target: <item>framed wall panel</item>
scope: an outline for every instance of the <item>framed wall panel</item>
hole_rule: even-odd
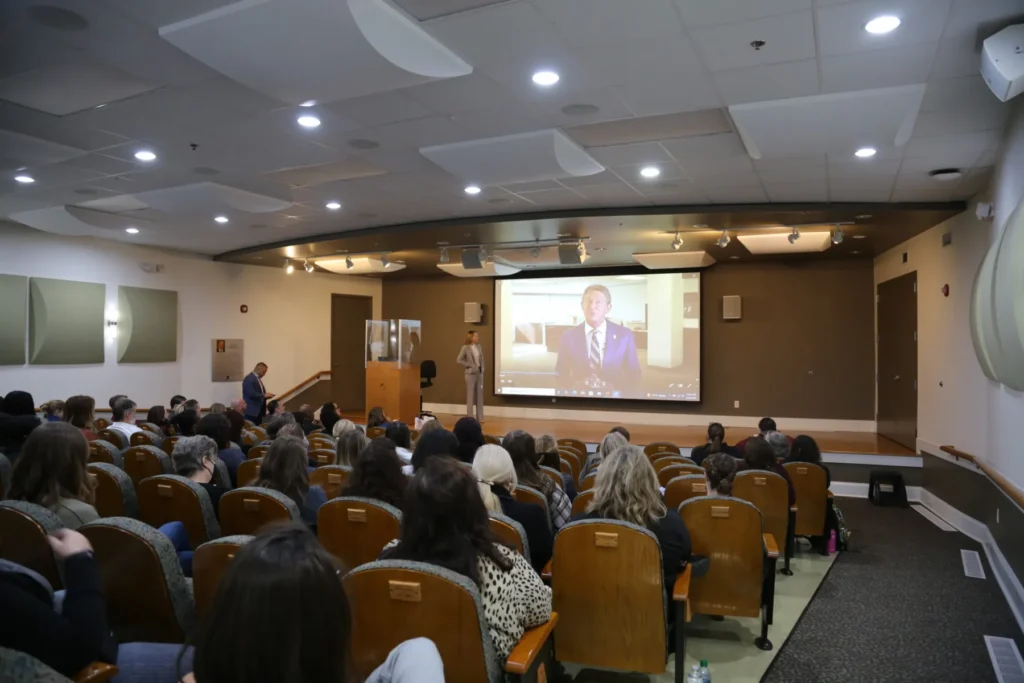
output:
[[[0,275],[0,325],[0,365],[23,365],[26,361],[26,348],[25,341],[27,329],[27,300],[28,278],[24,276]]]
[[[148,363],[175,362],[177,358],[178,316],[178,293],[174,291],[125,286],[118,286],[119,321],[118,328],[118,363]]]
[[[29,281],[29,362],[34,365],[99,364],[104,363],[104,337],[105,285],[101,284],[32,277]]]

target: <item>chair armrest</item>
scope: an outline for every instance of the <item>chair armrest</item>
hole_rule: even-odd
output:
[[[552,578],[553,566],[553,557],[545,565],[542,570],[541,575],[543,581],[550,582]]]
[[[540,626],[527,630],[520,639],[505,662],[505,671],[512,674],[523,675],[527,673],[545,643],[550,637],[558,620],[558,613],[552,612],[548,621]]]
[[[763,542],[766,556],[773,559],[779,557],[779,551],[775,540],[772,534],[766,532],[763,536]]]
[[[687,601],[692,573],[692,566],[688,563],[681,574],[678,575],[673,588],[673,601]]]
[[[120,672],[117,667],[110,664],[99,662],[94,662],[83,669],[76,674],[73,679],[75,683],[103,683],[110,680]]]

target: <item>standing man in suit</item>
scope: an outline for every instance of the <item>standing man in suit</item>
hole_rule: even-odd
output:
[[[484,361],[482,351],[479,342],[479,336],[475,330],[469,330],[465,342],[458,355],[457,362],[464,366],[467,392],[467,415],[472,417],[474,404],[476,408],[476,421],[483,423],[483,391]]]
[[[609,289],[602,285],[589,285],[584,291],[581,304],[585,322],[566,331],[561,337],[555,369],[557,389],[583,389],[601,391],[622,392],[632,390],[640,380],[640,368],[634,336],[630,329],[606,319],[612,308],[612,298]]]
[[[266,401],[273,398],[275,394],[266,392],[262,379],[268,370],[268,366],[261,361],[255,367],[252,373],[246,376],[243,381],[243,398],[246,404],[245,417],[257,425],[261,424],[262,419],[266,411]]]

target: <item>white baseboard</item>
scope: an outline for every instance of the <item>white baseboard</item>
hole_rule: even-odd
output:
[[[500,406],[484,405],[484,415],[507,418],[563,420],[594,422],[621,423],[626,425],[681,426],[695,426],[706,427],[708,423],[717,421],[730,427],[750,428],[754,432],[762,416],[712,415],[691,413],[685,414],[673,412],[669,404],[663,412],[652,411],[634,412],[607,410],[590,410],[516,406]],[[876,433],[878,424],[872,420],[841,420],[774,417],[785,431],[843,431]],[[424,409],[434,413],[465,415],[465,404],[452,404],[424,403]]]
[[[856,498],[867,499],[869,491],[869,486],[867,483],[845,482],[839,482],[833,481],[828,489],[837,497]],[[906,486],[908,502],[920,502],[922,495],[922,488],[918,486]]]
[[[992,538],[987,526],[981,522],[972,518],[950,505],[927,490],[923,490],[921,496],[921,503],[949,524],[977,542],[984,544],[992,542]]]

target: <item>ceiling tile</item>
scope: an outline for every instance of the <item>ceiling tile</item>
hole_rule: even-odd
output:
[[[946,188],[921,187],[919,188],[895,188],[891,196],[890,201],[895,203],[912,202],[921,202],[948,201],[952,191]]]
[[[545,190],[553,190],[564,189],[564,187],[554,180],[540,180],[542,181],[508,184],[501,187],[511,193],[529,192]]]
[[[560,179],[559,182],[564,186],[574,188],[598,185],[606,185],[621,182],[620,178],[610,170],[606,170],[599,173],[586,176],[577,176]]]
[[[960,36],[970,36],[972,40],[977,39],[979,30],[984,31],[984,38],[991,34],[992,29],[1012,19],[1019,19],[1024,11],[1021,6],[1019,0],[953,0],[945,27],[944,37],[949,38]]]
[[[946,37],[939,44],[929,77],[931,79],[942,79],[974,75],[978,74],[980,67],[980,59],[979,52],[976,48],[976,42],[973,36],[964,36]]]
[[[796,157],[777,159],[768,159],[752,160],[755,169],[763,181],[772,180],[785,183],[813,182],[826,177],[826,155],[816,155],[814,156]]]
[[[926,82],[938,46],[937,42],[927,43],[825,57],[821,59],[822,92],[828,93],[870,89],[913,84]]]
[[[662,146],[677,160],[681,161],[711,157],[746,156],[746,151],[738,135],[734,133],[724,133],[661,141]]]
[[[980,110],[972,109],[969,104],[965,102],[965,106],[939,111],[924,112],[920,114],[915,124],[914,134],[929,137],[977,131],[994,130],[1001,130],[1004,126],[1009,117],[1010,107],[1006,105],[999,107],[986,107]]]
[[[695,186],[705,190],[732,186],[743,187],[761,186],[760,178],[757,173],[751,171],[729,172],[710,172],[689,170],[688,172]]]
[[[814,95],[819,93],[818,63],[813,59],[799,61],[750,67],[721,71],[713,73],[713,79],[725,104],[733,104]]]
[[[830,161],[828,168],[828,175],[830,179],[862,180],[894,178],[900,169],[901,159],[867,159],[854,162],[846,161]]]
[[[371,95],[345,100],[328,105],[327,108],[364,127],[378,126],[399,121],[424,117],[435,113],[401,91],[388,91]]]
[[[747,174],[754,175],[753,167],[750,158],[746,156],[739,156],[721,157],[714,156],[683,161],[682,164],[689,177],[699,177],[720,176],[726,174]]]
[[[811,0],[759,0],[755,3],[748,0],[675,0],[686,25],[690,27],[703,27],[719,24],[752,20],[811,8]]]
[[[980,167],[989,167],[993,166],[997,163],[999,156],[998,150],[990,149],[982,153],[982,155],[975,161],[975,166]]]
[[[658,80],[670,78],[681,73],[703,72],[704,67],[692,42],[683,36],[674,39],[655,41],[638,51],[635,43],[629,42],[577,49],[573,52],[586,62],[588,68],[603,85],[627,85],[639,80]]]
[[[637,186],[653,184],[659,182],[690,177],[680,164],[673,162],[662,162],[653,164],[647,163],[624,165],[612,167],[612,171],[625,182]],[[641,174],[641,169],[651,165],[659,169],[660,173],[655,179],[646,179]]]
[[[395,4],[419,21],[425,21],[472,10],[506,1],[504,0],[396,0]]]
[[[829,196],[831,201],[838,202],[888,202],[892,191],[891,184],[886,186],[870,187],[861,187],[863,188],[841,186],[837,187],[833,185],[830,189]]]
[[[545,0],[536,4],[542,14],[548,18],[565,38],[570,46],[579,47],[612,43],[622,41],[624,36],[645,45],[661,39],[675,39],[681,37],[683,28],[669,0],[645,0],[640,5],[619,0]]]
[[[461,111],[481,108],[482,102],[491,107],[501,107],[514,104],[515,100],[507,90],[482,73],[476,72],[456,78],[438,80],[433,82],[404,89],[400,92],[438,114],[447,114]]]
[[[32,171],[35,182],[24,188],[28,193],[67,185],[82,183],[92,180],[97,180],[104,177],[104,174],[73,166],[64,161],[63,163],[45,166]]]
[[[541,15],[533,4],[521,1],[504,3],[424,22],[420,25],[450,49],[474,66],[507,62],[521,63],[532,59],[539,65],[548,59],[566,52],[564,42],[552,23]]]
[[[705,191],[710,201],[716,204],[735,204],[758,203],[768,202],[768,198],[764,190],[759,186],[732,186],[724,185],[705,189]]]
[[[60,118],[48,116],[0,101],[0,128],[54,143],[84,150],[93,151],[125,142],[129,137],[95,129],[79,120],[80,115]]]
[[[942,35],[951,0],[866,0],[821,8],[817,12],[818,39],[824,56],[862,52],[938,41]],[[878,15],[897,15],[903,23],[895,30],[886,34],[872,34],[863,29],[866,23]]]
[[[981,155],[984,151],[997,148],[1000,141],[1000,134],[994,130],[932,137],[923,137],[913,136],[907,145],[904,154],[906,158],[922,157],[927,158],[946,158],[957,161],[949,162],[955,165],[969,165]]]
[[[644,142],[625,145],[619,145],[587,149],[588,153],[600,163],[608,167],[620,166],[632,164],[669,162],[673,159],[660,144],[653,142]]]
[[[560,189],[526,193],[519,195],[536,205],[549,208],[567,206],[580,206],[588,203],[588,200],[570,189]]]
[[[828,201],[828,192],[827,185],[822,179],[816,182],[782,183],[766,184],[766,188],[769,199],[773,202],[819,202]]]
[[[637,191],[628,185],[621,183],[611,185],[591,186],[576,188],[574,190],[587,199],[602,204],[628,202],[644,203],[643,196]]]
[[[674,78],[661,81],[645,81],[641,80],[614,88],[615,92],[629,108],[635,116],[651,116],[663,114],[701,110],[721,106],[721,102],[710,78],[702,73],[680,74]]]
[[[814,31],[811,11],[804,11],[745,22],[721,25],[701,30],[694,38],[698,48],[710,70],[714,71],[815,58],[816,52]],[[752,48],[751,41],[764,41],[765,45],[759,49]]]

